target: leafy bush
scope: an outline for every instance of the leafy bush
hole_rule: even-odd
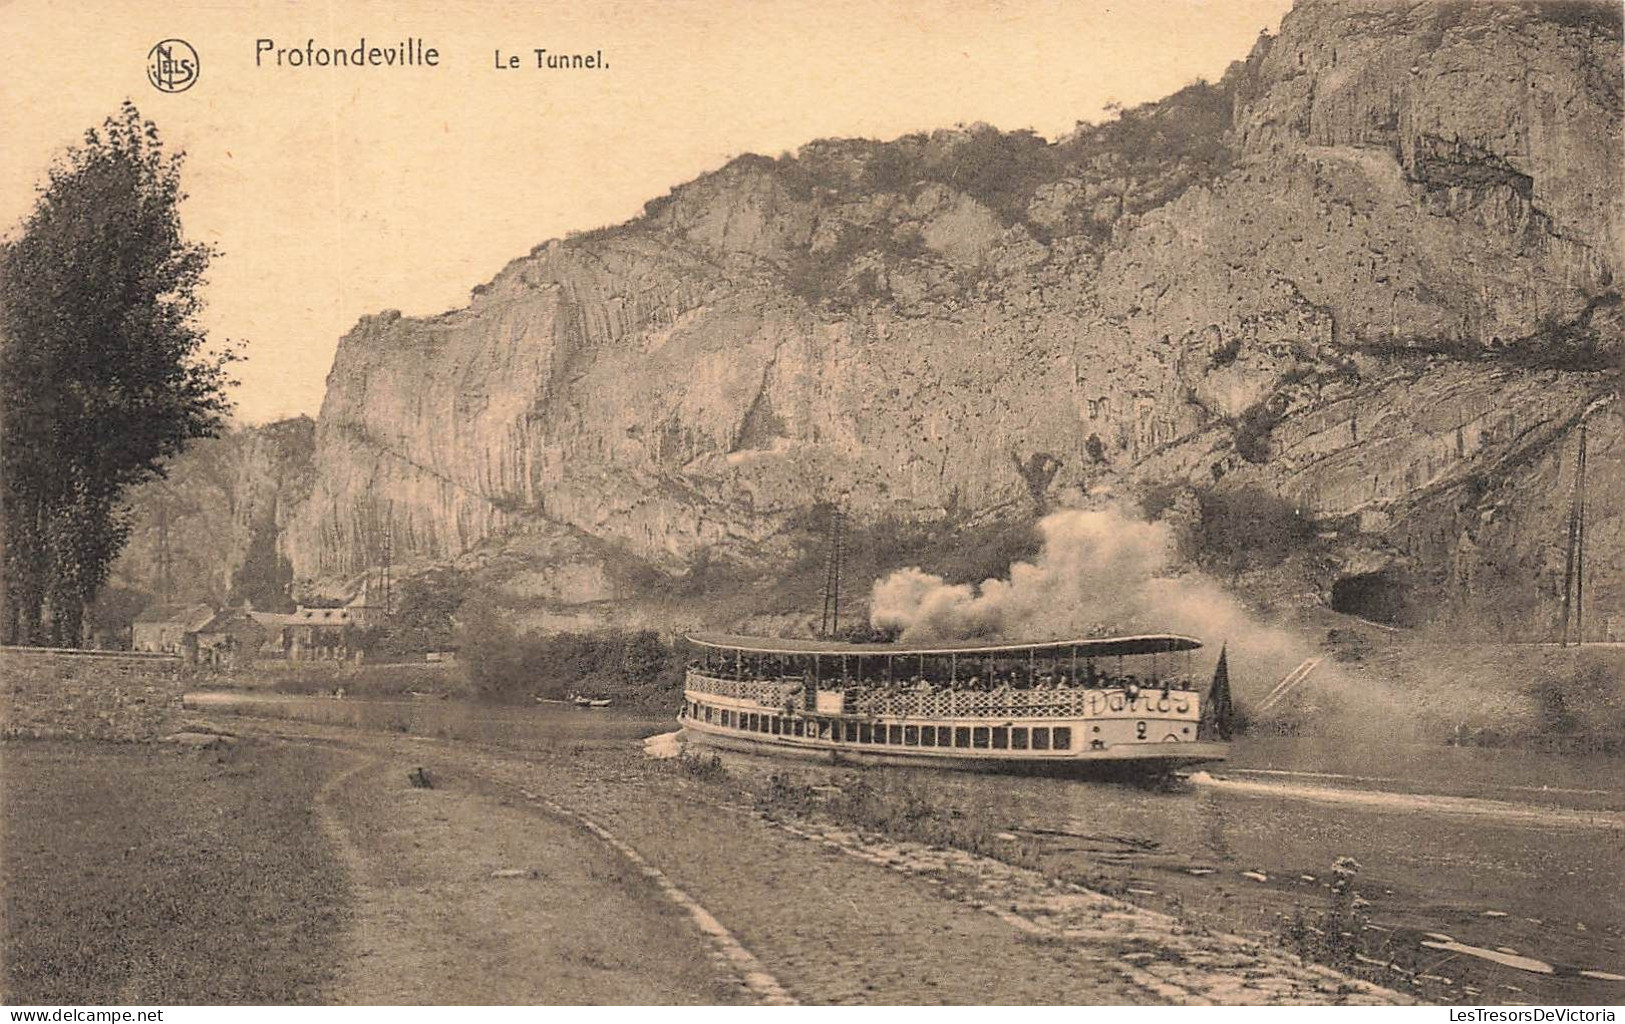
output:
[[[357,666],[351,663],[314,661],[290,664],[283,668],[261,673],[260,679],[271,679],[270,689],[277,693],[307,695],[332,693],[341,688],[347,696],[399,696],[410,692],[461,695],[467,684],[453,666],[430,664],[364,664]]]
[[[463,574],[451,568],[438,568],[407,580],[402,584],[400,601],[388,625],[369,632],[360,645],[372,655],[399,656],[454,649],[457,645],[454,619],[464,603],[468,584]]]
[[[677,769],[686,776],[701,782],[712,783],[720,783],[727,780],[728,775],[719,755],[713,753],[709,757],[685,751],[680,753],[675,762]]]
[[[1553,315],[1543,317],[1529,336],[1508,347],[1505,357],[1510,361],[1527,367],[1582,372],[1596,372],[1620,369],[1622,353],[1618,343],[1599,328],[1595,321],[1599,315],[1617,316],[1621,301],[1620,293],[1612,292],[1591,301],[1578,316],[1566,320]]]
[[[1384,334],[1371,337],[1357,337],[1346,343],[1349,350],[1401,361],[1440,357],[1463,360],[1476,360],[1493,357],[1515,365],[1535,369],[1553,369],[1574,372],[1603,372],[1620,370],[1625,355],[1617,340],[1622,297],[1616,290],[1592,298],[1583,310],[1574,315],[1545,314],[1528,335],[1504,341],[1496,336],[1486,349],[1473,338],[1450,335],[1420,335]]]
[[[675,584],[674,589],[679,596],[692,598],[720,592],[730,592],[749,579],[750,574],[748,570],[729,561],[709,546],[701,546],[691,558],[687,571]]]
[[[926,559],[922,567],[941,576],[950,583],[978,583],[992,577],[1007,577],[1013,562],[1034,560],[1042,549],[1042,540],[1030,516],[1004,521],[996,521],[957,531],[955,544],[943,544]]]
[[[1250,463],[1261,464],[1268,462],[1271,450],[1270,446],[1272,431],[1281,418],[1267,402],[1259,402],[1249,407],[1236,417],[1232,425],[1234,446],[1237,454]]]
[[[1234,335],[1227,339],[1223,340],[1219,346],[1211,351],[1209,357],[1209,369],[1218,369],[1231,365],[1238,359],[1242,346],[1242,338],[1238,335]]]
[[[1331,865],[1330,904],[1325,910],[1310,911],[1300,908],[1283,931],[1282,938],[1288,948],[1306,960],[1327,965],[1359,976],[1369,974],[1369,965],[1385,963],[1385,958],[1368,957],[1368,940],[1369,905],[1354,889],[1361,866],[1353,857],[1341,856]]]
[[[1104,463],[1108,461],[1106,447],[1097,433],[1091,433],[1085,443],[1085,450],[1094,463]]]
[[[1146,485],[1141,493],[1139,501],[1141,512],[1148,521],[1157,521],[1190,490],[1188,485],[1179,481],[1160,481]]]
[[[1561,669],[1553,668],[1541,672],[1531,681],[1530,692],[1536,702],[1539,730],[1544,735],[1561,736],[1579,733],[1614,738],[1625,736],[1625,684],[1622,680],[1619,654],[1607,650],[1588,651],[1583,648],[1575,652],[1572,661],[1565,660]]]
[[[1576,732],[1579,723],[1569,706],[1568,688],[1556,680],[1548,679],[1536,686],[1535,693],[1541,730],[1549,734],[1561,735]]]
[[[1189,556],[1205,569],[1235,575],[1247,570],[1277,565],[1289,557],[1313,546],[1316,540],[1316,526],[1290,502],[1258,486],[1226,489],[1198,489],[1196,493],[1200,514],[1184,541]]]
[[[478,617],[465,632],[461,659],[477,695],[489,700],[522,700],[535,696],[561,700],[573,693],[611,698],[624,703],[657,707],[675,704],[681,691],[684,664],[676,651],[653,631],[608,630],[594,633],[567,632],[554,634],[521,633],[495,615]]]

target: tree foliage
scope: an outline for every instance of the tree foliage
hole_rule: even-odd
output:
[[[1315,523],[1288,500],[1260,487],[1196,489],[1199,516],[1187,541],[1190,554],[1204,569],[1232,577],[1250,569],[1273,567],[1293,555],[1311,549],[1316,539]]]
[[[4,408],[3,469],[6,592],[4,630],[8,641],[74,644],[80,640],[85,606],[93,600],[130,531],[123,500],[130,486],[163,474],[165,462],[196,439],[218,435],[229,414],[229,367],[239,356],[233,348],[211,351],[196,318],[202,304],[197,291],[214,250],[184,238],[180,221],[182,152],[167,152],[156,129],[129,103],[65,154],[50,171],[32,213],[0,251],[0,382]]]
[[[465,617],[459,658],[477,694],[485,699],[527,701],[533,696],[559,700],[575,693],[613,698],[617,703],[672,709],[681,699],[684,662],[681,653],[652,630],[609,629],[590,633],[568,632],[549,634],[522,631],[483,607]]]
[[[453,649],[457,646],[456,621],[466,596],[468,582],[459,570],[441,567],[409,579],[402,584],[399,603],[374,653],[386,656],[406,656]]]

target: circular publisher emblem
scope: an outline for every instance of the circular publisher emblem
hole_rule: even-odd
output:
[[[162,92],[175,93],[186,91],[196,82],[200,67],[198,55],[194,48],[184,40],[168,39],[154,45],[149,52],[147,59],[147,76],[152,85]]]

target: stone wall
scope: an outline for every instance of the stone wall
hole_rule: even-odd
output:
[[[0,738],[57,738],[110,740],[126,742],[152,741],[169,731],[174,715],[180,710],[184,681],[180,659],[174,655],[9,647],[0,647]]]

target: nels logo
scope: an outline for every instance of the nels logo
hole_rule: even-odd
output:
[[[168,93],[179,93],[187,90],[196,82],[200,68],[198,55],[191,45],[181,39],[167,39],[153,46],[147,55],[147,76],[151,84],[160,91]]]

